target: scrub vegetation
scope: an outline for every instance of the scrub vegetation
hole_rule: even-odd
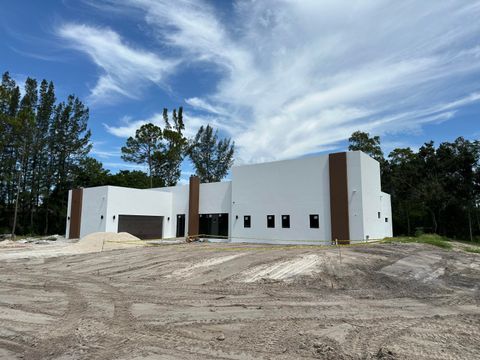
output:
[[[446,237],[474,241],[476,236],[480,236],[480,142],[477,140],[471,141],[460,136],[452,142],[444,142],[436,146],[433,141],[427,142],[416,151],[410,148],[396,148],[386,157],[381,147],[380,137],[376,136],[371,137],[368,133],[356,132],[349,139],[349,150],[361,150],[380,162],[382,190],[391,195],[394,236],[410,236],[423,233],[436,233]]]
[[[468,252],[473,253],[480,254],[480,247],[466,247],[464,250]]]
[[[452,249],[452,245],[449,239],[435,234],[424,234],[414,237],[397,237],[385,239],[384,242],[389,243],[393,242],[400,243],[418,243],[434,245],[435,246],[446,249]]]

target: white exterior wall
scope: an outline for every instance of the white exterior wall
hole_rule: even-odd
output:
[[[230,217],[232,198],[232,186],[230,181],[223,182],[207,183],[200,184],[199,195],[199,214],[224,213],[228,213],[230,221]],[[188,203],[187,206],[188,209]]]
[[[388,193],[381,192],[382,200],[382,213],[384,228],[384,237],[392,237],[393,235],[393,229],[391,203],[391,197]],[[385,218],[389,220],[385,222]]]
[[[106,213],[108,197],[108,186],[100,186],[102,187],[83,188],[81,217],[80,238],[94,232],[99,232],[110,231],[106,229]],[[104,218],[101,219],[102,214]]]
[[[378,162],[365,154],[360,152],[360,157],[362,169],[362,195],[363,209],[364,235],[363,239],[381,239],[385,237],[384,232],[384,222],[382,214],[381,180],[380,177],[380,166]],[[377,216],[380,211],[380,217]]]
[[[169,192],[164,192],[147,189],[138,189],[108,186],[108,208],[106,212],[106,231],[117,232],[119,215],[134,215],[157,216],[164,216],[163,225],[163,237],[169,237],[171,231],[172,211],[172,196]],[[112,218],[115,214],[115,219]],[[170,222],[167,218],[170,217]]]
[[[350,236],[351,240],[382,239],[385,237],[392,236],[390,198],[390,195],[381,192],[380,163],[364,153],[359,151],[347,152],[348,187],[349,205],[349,216]],[[389,217],[389,222],[385,224],[385,217]],[[377,216],[380,212],[380,218]]]
[[[164,237],[167,238],[176,236],[177,216],[181,214],[185,214],[185,234],[187,234],[188,228],[188,221],[189,199],[189,184],[185,185],[179,185],[170,187],[151,189],[157,191],[162,191],[171,194],[172,199],[172,203],[171,218],[170,225],[168,231],[165,227],[165,232]]]
[[[347,176],[348,198],[349,210],[348,208],[349,218],[349,227],[350,239],[355,240],[359,240],[364,239],[364,226],[363,209],[362,178],[361,153],[357,151],[355,152],[347,152]]]
[[[329,191],[329,167],[328,156],[321,156],[253,165],[233,167],[232,172],[232,185],[231,238],[233,242],[294,243],[317,243],[329,242],[331,237]],[[309,214],[319,214],[320,229],[310,229]],[[290,228],[281,228],[281,215],[290,215]],[[275,215],[275,228],[267,228],[267,215]],[[244,215],[251,215],[251,228],[244,228]]]

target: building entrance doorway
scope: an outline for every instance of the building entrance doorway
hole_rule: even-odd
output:
[[[185,235],[185,214],[177,214],[176,223],[176,236],[177,238],[186,236]]]
[[[200,214],[199,217],[200,221],[199,228],[200,235],[208,235],[213,237],[218,236],[224,237],[228,237],[228,213],[222,213],[218,214]]]

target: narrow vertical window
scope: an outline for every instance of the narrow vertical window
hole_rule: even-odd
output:
[[[319,228],[319,215],[317,214],[311,214],[309,215],[310,221],[310,228]]]
[[[282,228],[290,228],[290,215],[282,215]]]
[[[251,226],[251,216],[249,215],[245,215],[244,218],[244,228],[250,228]]]
[[[275,226],[275,216],[273,215],[267,215],[267,228],[274,228]]]
[[[378,219],[382,218],[381,217],[381,212],[378,212]]]
[[[385,220],[386,223],[388,223],[388,217],[386,217]]]

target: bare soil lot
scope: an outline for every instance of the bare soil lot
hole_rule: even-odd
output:
[[[280,359],[316,358],[323,359],[479,359],[480,352],[480,255],[439,249],[428,245],[412,244],[377,244],[336,248],[219,244],[182,244],[125,249],[75,255],[33,256],[25,259],[11,255],[13,250],[0,250],[0,358],[13,359]]]

